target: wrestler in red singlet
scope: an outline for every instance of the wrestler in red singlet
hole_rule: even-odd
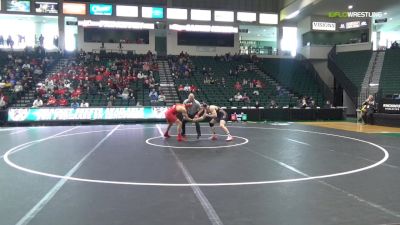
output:
[[[191,119],[190,119],[187,113],[186,106],[187,108],[190,104],[185,105],[183,104],[175,104],[165,112],[165,117],[168,124],[168,127],[164,135],[165,138],[169,138],[170,136],[168,133],[171,127],[174,123],[177,125],[177,139],[178,141],[182,141],[183,139],[181,135],[182,121],[177,117],[178,113],[181,113],[183,115],[183,119],[190,121],[194,121]]]

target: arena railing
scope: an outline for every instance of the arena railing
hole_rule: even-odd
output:
[[[340,84],[349,96],[354,106],[357,106],[359,90],[358,89],[350,80],[346,75],[335,62],[336,54],[336,44],[331,50],[328,55],[328,67],[331,72],[335,78],[336,79],[338,80]]]
[[[124,123],[135,122],[165,122],[165,113],[168,107],[159,106],[161,107],[106,107],[74,108],[69,107],[39,108],[9,108],[8,111],[0,111],[0,123],[6,123],[13,126],[32,124],[70,124],[75,122],[84,123],[113,123],[120,122]],[[239,108],[235,107],[223,108],[228,114],[229,119],[231,114],[248,114],[248,120],[253,121],[301,121],[324,120],[340,120],[345,119],[344,108],[335,108],[323,109],[319,108],[313,109],[285,108],[270,109],[266,108],[245,107]]]
[[[319,74],[316,70],[312,63],[311,63],[309,59],[308,59],[304,56],[302,54],[298,54],[297,57],[303,65],[316,81],[318,84],[318,86],[323,95],[325,100],[330,100],[332,103],[333,99],[333,92],[328,86],[321,78]]]

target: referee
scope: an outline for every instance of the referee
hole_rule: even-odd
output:
[[[188,116],[192,119],[196,117],[201,108],[201,104],[196,100],[194,95],[192,92],[190,95],[189,93],[188,99],[184,100],[183,104],[191,104],[191,106],[187,108],[188,112]],[[200,125],[199,122],[195,122],[196,130],[197,134],[197,138],[199,139],[201,135]],[[182,127],[182,132],[181,134],[184,138],[185,134],[185,126],[187,121],[185,120],[183,120]]]

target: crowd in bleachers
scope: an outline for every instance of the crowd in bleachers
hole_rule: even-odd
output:
[[[150,103],[155,103],[163,94],[158,92],[158,82],[156,79],[156,74],[158,70],[155,56],[150,51],[146,55],[132,56],[116,54],[106,54],[104,55],[80,51],[77,56],[69,60],[65,66],[59,71],[46,78],[44,82],[38,84],[37,91],[38,96],[44,101],[44,106],[70,106],[79,107],[80,105],[103,106],[116,106],[141,105],[146,99]]]
[[[158,68],[155,55],[150,52],[144,55],[125,55],[117,53],[91,53],[80,51],[73,57],[68,58],[58,71],[40,80],[34,78],[44,74],[45,67],[52,59],[45,57],[41,58],[7,56],[5,66],[1,74],[0,85],[2,89],[0,97],[0,107],[4,107],[10,102],[8,93],[4,93],[3,89],[12,90],[16,95],[35,86],[37,99],[31,106],[36,107],[59,107],[116,106],[157,105],[165,105],[166,96],[159,89],[159,83]],[[177,56],[169,56],[168,61],[180,99],[186,98],[187,93],[195,93],[199,100],[223,106],[261,106],[274,108],[279,107],[292,106],[312,108],[319,103],[313,98],[316,91],[314,86],[310,87],[306,82],[302,80],[302,88],[306,88],[311,94],[304,105],[301,99],[291,97],[287,91],[279,85],[267,79],[254,71],[252,62],[264,63],[259,59],[230,53],[223,55],[212,57],[191,56],[187,53],[182,52]]]
[[[38,55],[38,51],[27,53],[29,52],[22,52],[18,53],[14,52],[0,52],[0,63],[1,67],[0,74],[0,108],[3,109],[9,106],[13,103],[19,98],[27,91],[33,88],[35,84],[35,82],[43,76],[48,65],[52,63],[54,60],[53,56],[47,56],[41,52]]]
[[[196,92],[199,99],[205,101],[224,106],[250,106],[257,105],[268,106],[271,100],[284,95],[283,90],[279,85],[274,86],[269,84],[266,80],[255,72],[251,63],[258,60],[252,57],[234,54],[217,55],[213,58],[209,57],[190,56],[186,53],[182,53],[178,56],[171,56],[169,59],[169,64],[175,79],[176,86],[181,99],[185,98],[187,92]],[[289,100],[286,100],[282,105],[287,105]],[[283,96],[287,99],[289,97]]]

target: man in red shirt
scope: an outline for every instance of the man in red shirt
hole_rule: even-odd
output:
[[[68,100],[64,98],[64,97],[63,95],[59,101],[59,106],[68,106]]]
[[[47,105],[48,106],[56,106],[57,101],[55,97],[52,95],[51,95],[48,100]]]

